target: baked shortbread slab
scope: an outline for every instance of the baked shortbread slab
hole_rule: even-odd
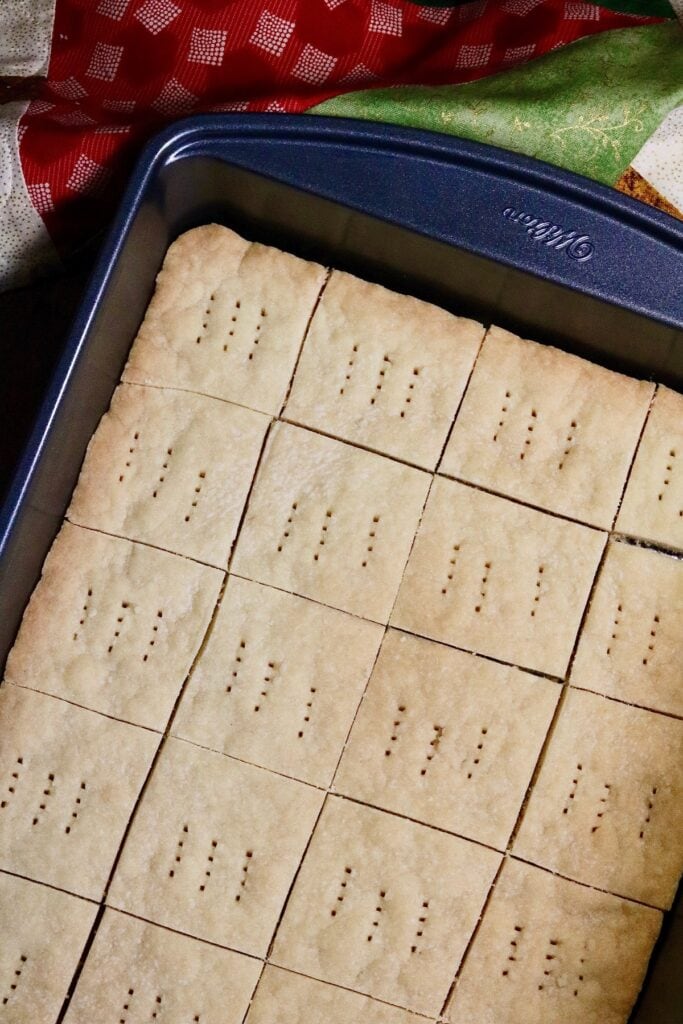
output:
[[[506,860],[446,1012],[450,1024],[548,1024],[625,1024],[642,983],[650,952],[661,926],[660,912],[585,887],[514,860]]]
[[[285,412],[285,418],[431,470],[435,469],[485,331],[480,324],[455,316],[442,309],[334,270],[314,315],[300,359]]]
[[[612,525],[655,386],[623,376],[551,347],[522,339],[494,326],[487,333],[440,468],[442,472],[560,514],[607,529]]]
[[[570,678],[571,685],[602,693],[619,700],[683,717],[683,561],[657,551],[621,542],[610,542],[579,642]]]
[[[322,805],[324,792],[176,739],[167,740],[131,827],[109,894],[110,905],[202,939],[261,957],[265,955],[288,891]]]
[[[158,745],[159,737],[152,732],[127,725],[36,692],[7,684],[0,688],[0,777],[4,784],[0,800],[0,869],[5,869],[94,900],[100,900],[128,822]]]
[[[24,879],[0,873],[0,979],[0,1020],[9,1024],[55,1024],[83,949],[96,916],[97,905]]]
[[[622,503],[616,525],[619,531],[683,552],[683,395],[659,385],[641,440]]]
[[[275,941],[271,959],[275,964],[429,1015],[438,1015],[502,857],[497,853],[442,832],[333,796],[329,797],[300,870]]]
[[[162,731],[210,621],[224,575],[213,569],[168,553],[65,523],[48,554],[40,579],[26,609],[18,637],[8,659],[6,673],[9,681],[55,695],[110,716]]]
[[[681,397],[492,328],[481,350],[484,328],[424,303],[243,239],[211,224],[185,234],[170,247],[120,385],[92,441],[68,515],[27,610],[0,698],[0,932],[11,936],[0,954],[0,1020],[12,1024],[185,1024],[437,1024],[601,1024],[624,1024],[681,868],[683,732],[679,640],[681,521]]]
[[[561,691],[558,684],[433,642],[390,630],[387,634],[335,778],[335,791],[380,807],[504,850],[520,808]]]
[[[133,385],[119,385],[108,409],[91,440],[67,516],[72,522],[154,546],[225,569],[270,420],[264,415],[229,403],[184,392]]]
[[[563,677],[566,669],[607,535],[444,478],[435,478],[390,622],[399,628],[550,675]]]
[[[325,268],[270,247],[250,242],[225,227],[213,224],[194,229],[180,236],[169,248],[157,280],[156,289],[123,372],[123,381],[180,388],[229,400],[269,414],[277,414],[284,400],[304,335],[326,276]]]
[[[384,623],[388,620],[431,481],[427,473],[282,422],[272,429],[252,492],[232,564],[236,574],[310,598],[352,614]]]
[[[260,961],[162,929],[107,908],[85,963],[65,1019],[66,1024],[91,1024],[108,1021],[130,1024],[170,1021],[205,1024],[241,1024],[261,969]]]
[[[324,787],[329,785],[373,665],[383,633],[382,627],[299,597],[231,576],[208,641],[192,674],[172,727],[175,735],[291,777]]]
[[[569,689],[531,794],[513,849],[515,855],[587,884],[667,910],[672,902],[683,865],[680,837],[683,829],[683,788],[680,769],[683,762],[683,722],[624,704],[590,693]]]
[[[367,997],[292,973],[267,964],[260,981],[245,1024],[324,1024],[404,1024],[425,1024],[427,1019],[404,1010],[378,1002]]]

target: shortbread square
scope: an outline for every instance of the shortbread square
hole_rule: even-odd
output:
[[[429,474],[288,424],[277,424],[272,430],[250,500],[233,562],[235,574],[284,589],[366,618],[385,623],[390,614],[431,480]]]
[[[455,837],[337,797],[329,797],[299,873],[275,941],[271,959],[275,964],[429,1015],[438,1015],[501,860],[497,853]]]
[[[620,532],[657,543],[683,552],[683,395],[660,386],[653,402],[622,502],[616,525]]]
[[[0,690],[0,780],[0,867],[94,900],[100,899],[131,814],[159,743],[159,735],[103,717],[44,694],[6,684]]]
[[[542,513],[507,500],[443,478],[435,479],[391,618],[394,626],[560,678],[565,673],[606,537],[598,531]]]
[[[426,1020],[407,1011],[372,1000],[367,997],[295,974],[267,964],[260,981],[245,1024],[336,1024],[425,1024]]]
[[[504,850],[514,825],[560,694],[559,684],[433,642],[390,630],[387,634],[335,778],[335,789],[340,793]]]
[[[15,645],[8,658],[6,673],[10,681],[54,695],[111,716],[162,731],[210,621],[223,578],[222,572],[173,555],[65,523],[45,561],[41,578],[29,601]]]
[[[513,850],[516,855],[586,884],[665,909],[670,907],[683,866],[683,850],[679,841],[683,828],[683,722],[609,700],[591,693],[569,689],[528,803]]]
[[[443,459],[441,472],[605,529],[612,524],[654,389],[652,384],[623,376],[551,347],[521,339],[500,328],[491,327],[485,339]]]
[[[185,392],[121,384],[114,394],[110,409],[104,416],[90,442],[80,477],[67,516],[74,523],[156,546],[225,569],[270,420],[261,414],[229,403]]]
[[[179,740],[167,740],[130,830],[109,894],[109,904],[157,923],[256,956],[265,955],[288,891],[322,805],[323,792]]]
[[[579,885],[515,860],[506,860],[446,1013],[451,1024],[551,1024],[625,1024],[642,983],[650,954],[661,925],[660,912]]]
[[[270,247],[250,242],[224,227],[214,224],[194,229],[180,236],[169,248],[156,284],[156,289],[134,344],[123,377],[124,381],[180,388],[228,400],[276,416],[283,403],[305,332],[326,276],[325,268]]]
[[[287,419],[432,470],[435,469],[485,331],[480,324],[453,315],[437,307],[408,296],[399,294],[335,270],[325,289],[309,329],[285,411]]]
[[[108,1021],[130,1024],[169,1021],[206,1024],[241,1024],[261,970],[260,961],[162,929],[107,908],[85,963],[65,1019],[66,1024],[91,1024]]]
[[[381,626],[262,585],[231,576],[207,644],[193,672],[172,727],[175,735],[303,781],[326,788],[330,783],[378,651],[383,632]]]
[[[609,546],[580,639],[570,678],[571,685],[601,693],[626,702],[683,717],[683,561],[657,551],[614,541]]]
[[[21,878],[0,873],[0,984],[0,1020],[9,1024],[55,1024],[97,912],[95,904]]]

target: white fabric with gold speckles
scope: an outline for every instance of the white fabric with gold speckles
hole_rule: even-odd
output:
[[[42,219],[33,205],[27,191],[20,164],[18,146],[18,124],[28,104],[19,102],[0,104],[0,289],[21,285],[35,270],[37,265],[48,265],[57,259]],[[56,0],[3,0],[0,11],[0,77],[28,77],[46,74],[49,60]]]
[[[683,105],[676,108],[670,113],[632,161],[632,166],[644,178],[666,199],[683,214]],[[683,16],[683,1],[679,11]]]
[[[48,66],[55,11],[56,0],[2,0],[2,31],[0,35],[0,73],[4,76],[21,76],[26,77],[45,74]]]
[[[31,202],[24,179],[19,159],[17,129],[19,120],[26,108],[26,103],[15,102],[0,105],[0,290],[21,285],[33,274],[38,266],[48,266],[56,262],[57,256],[42,219]],[[0,48],[4,47],[4,39],[0,39]]]

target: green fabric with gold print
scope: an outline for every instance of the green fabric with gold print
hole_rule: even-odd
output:
[[[406,86],[349,93],[324,102],[313,109],[312,113],[360,118],[434,130],[489,143],[530,155],[610,184],[614,183],[667,114],[683,102],[683,29],[677,22],[611,31],[589,37],[516,68],[471,83],[455,86]]]

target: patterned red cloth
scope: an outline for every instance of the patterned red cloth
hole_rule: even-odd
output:
[[[478,0],[458,8],[421,8],[399,0],[80,0],[58,0],[48,79],[24,116],[20,129],[21,162],[31,197],[59,248],[66,249],[102,225],[112,208],[140,143],[167,121],[199,111],[302,111],[339,92],[400,83],[444,84],[464,82],[508,68],[587,35],[605,30],[662,20],[620,14],[580,0]]]

